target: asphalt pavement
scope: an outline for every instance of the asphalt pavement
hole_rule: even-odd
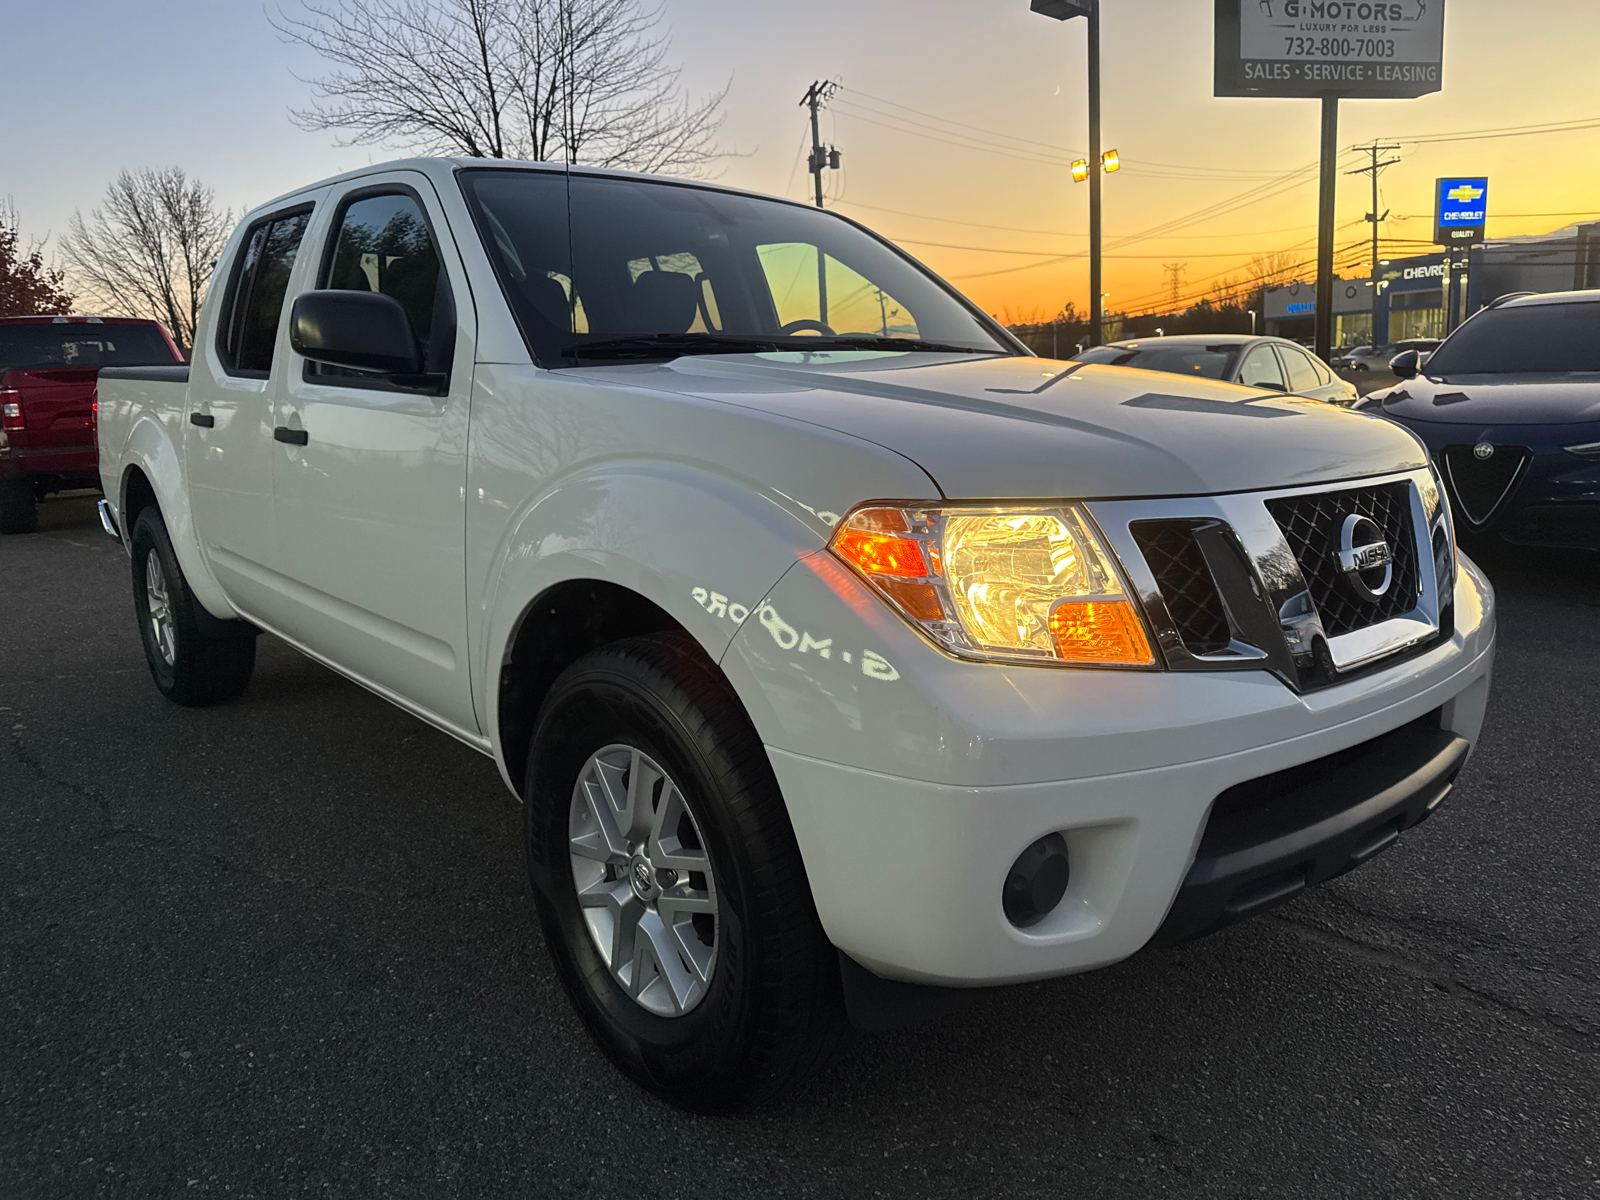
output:
[[[632,1087],[595,1050],[563,997],[542,948],[517,847],[517,807],[489,761],[265,636],[252,686],[234,703],[192,711],[162,701],[149,680],[133,621],[127,560],[82,498],[46,503],[37,535],[0,538],[0,1197],[180,1196],[499,1197],[1015,1196],[1600,1197],[1600,565],[1566,556],[1496,558],[1487,564],[1501,595],[1501,642],[1488,725],[1459,786],[1437,815],[1368,866],[1213,938],[1140,956],[1102,972],[998,992],[932,1025],[863,1038],[782,1109],[744,1118],[686,1117]]]

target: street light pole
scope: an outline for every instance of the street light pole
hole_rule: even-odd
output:
[[[1102,244],[1102,177],[1105,167],[1102,160],[1101,135],[1099,0],[1031,0],[1030,10],[1063,21],[1082,16],[1088,20],[1088,59],[1087,72],[1088,94],[1090,211],[1089,224],[1090,294],[1089,339],[1093,345],[1103,344]]]
[[[1091,311],[1090,315],[1090,337],[1096,346],[1104,343],[1102,283],[1102,182],[1100,44],[1099,0],[1089,0],[1087,21],[1088,29],[1088,96],[1089,156],[1091,166],[1089,232]]]

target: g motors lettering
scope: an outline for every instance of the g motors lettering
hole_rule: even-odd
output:
[[[763,603],[754,610],[757,620],[781,649],[833,661],[835,648],[833,637],[817,638],[810,632],[797,629],[783,618],[771,603]],[[724,594],[698,586],[691,589],[691,597],[712,616],[728,619],[741,626],[749,617],[752,611],[746,606],[732,601]],[[896,668],[879,653],[866,649],[855,651],[840,649],[837,661],[849,665],[859,663],[862,674],[875,680],[894,681],[900,677]]]
[[[1444,0],[1217,0],[1217,94],[1291,96],[1415,96],[1440,89]]]

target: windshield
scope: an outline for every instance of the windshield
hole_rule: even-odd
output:
[[[1207,346],[1203,345],[1140,347],[1136,346],[1103,346],[1090,349],[1074,356],[1075,361],[1123,366],[1221,380],[1230,378],[1238,347],[1230,345]]]
[[[69,324],[36,324],[0,325],[0,369],[123,366],[171,364],[179,361],[156,326],[117,323],[95,324],[76,322]]]
[[[1600,302],[1540,304],[1482,311],[1461,327],[1426,363],[1427,375],[1589,372],[1600,371]]]
[[[798,205],[666,183],[534,171],[481,169],[461,172],[462,183],[499,276],[534,358],[547,365],[629,358],[669,358],[681,353],[824,349],[941,350],[1008,354],[1017,353],[947,290],[895,250],[838,217]]]

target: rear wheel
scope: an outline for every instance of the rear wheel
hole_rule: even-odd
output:
[[[845,1025],[836,953],[820,927],[788,816],[762,745],[727,684],[690,638],[664,634],[617,643],[586,655],[556,680],[533,733],[527,776],[526,835],[530,878],[549,947],[571,998],[599,1043],[623,1071],[667,1102],[696,1111],[734,1111],[772,1100],[810,1071],[837,1045]]]
[[[14,477],[0,481],[0,534],[17,534],[33,532],[37,527],[37,499],[30,480]]]
[[[201,631],[201,610],[183,575],[158,508],[147,506],[136,516],[131,535],[134,605],[147,661],[158,690],[170,700],[190,707],[220,703],[239,695],[249,683],[255,660],[255,637],[247,635],[208,636]]]

